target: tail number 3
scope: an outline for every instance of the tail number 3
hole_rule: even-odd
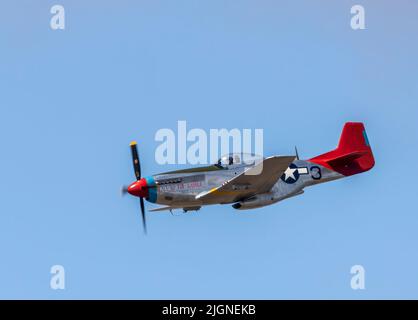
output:
[[[314,166],[310,167],[311,176],[314,180],[318,180],[321,179],[322,175],[321,173],[321,169],[317,166]]]

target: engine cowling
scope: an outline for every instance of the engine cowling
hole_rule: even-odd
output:
[[[274,194],[269,194],[265,193],[267,194],[259,194],[252,197],[243,201],[238,202],[232,205],[233,208],[238,210],[242,210],[253,209],[270,205],[278,201],[279,199],[274,196]]]

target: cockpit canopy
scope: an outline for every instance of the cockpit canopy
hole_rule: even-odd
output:
[[[262,160],[264,158],[261,156],[249,153],[231,153],[223,156],[218,160],[216,165],[220,167],[227,168],[231,166],[251,166],[253,165],[258,161]]]

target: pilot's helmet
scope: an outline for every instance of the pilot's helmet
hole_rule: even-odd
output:
[[[223,158],[222,156],[218,162],[219,164],[224,165],[228,165],[229,163],[229,157],[227,156],[223,156]]]

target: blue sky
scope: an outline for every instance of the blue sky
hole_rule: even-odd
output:
[[[0,139],[2,152],[0,194],[0,298],[122,298],[135,299],[234,298],[239,299],[320,298],[418,298],[418,284],[416,180],[418,97],[418,3],[414,1],[205,1],[59,1],[66,8],[66,30],[54,31],[49,28],[50,10],[55,1],[19,1],[3,1],[0,5]],[[265,154],[292,154],[296,144],[303,159],[334,149],[345,121],[364,121],[377,164],[370,172],[305,190],[305,195],[254,211],[238,212],[228,206],[207,207],[196,214],[174,217],[166,213],[148,214],[149,235],[142,235],[137,199],[119,196],[119,187],[134,180],[128,144],[133,139],[138,140],[144,174],[152,174],[176,167],[158,165],[154,159],[154,133],[161,128],[176,128],[178,120],[186,120],[190,128],[263,128]],[[350,286],[350,267],[357,263],[366,269],[366,291],[353,291]],[[366,30],[354,31],[350,28],[350,7],[361,3],[366,9]],[[50,290],[50,267],[55,264],[64,265],[66,273],[66,290]]]

